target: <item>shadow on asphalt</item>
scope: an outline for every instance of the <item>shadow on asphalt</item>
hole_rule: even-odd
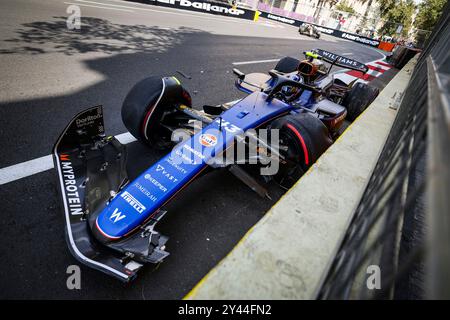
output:
[[[273,184],[269,190],[273,200],[262,199],[227,172],[218,170],[202,177],[191,184],[169,207],[169,212],[155,229],[170,237],[166,248],[171,254],[162,265],[145,267],[134,283],[125,285],[101,273],[82,266],[82,289],[70,291],[66,287],[66,267],[78,263],[70,254],[64,239],[64,222],[54,171],[49,171],[1,186],[0,197],[4,201],[3,212],[8,218],[0,221],[0,250],[4,262],[0,268],[2,283],[1,298],[29,298],[180,299],[216,264],[228,253],[250,227],[254,225],[283,193]],[[34,55],[57,52],[69,55],[100,52],[108,55],[84,61],[86,67],[105,76],[104,81],[72,94],[0,104],[0,128],[1,144],[5,151],[0,154],[0,167],[30,159],[30,155],[49,154],[53,143],[74,114],[89,106],[103,104],[107,133],[116,134],[126,131],[119,116],[122,99],[134,83],[149,75],[171,75],[182,65],[184,73],[191,74],[203,67],[205,71],[184,84],[189,91],[199,90],[193,101],[212,104],[226,101],[241,96],[233,87],[233,76],[225,74],[232,60],[217,64],[205,63],[202,48],[220,37],[219,45],[209,50],[216,57],[227,56],[220,46],[227,46],[231,37],[217,36],[191,29],[165,30],[153,27],[120,25],[96,18],[84,18],[81,33],[66,30],[65,16],[53,22],[38,22],[26,24],[18,32],[18,38],[7,40],[14,46],[1,53]],[[128,145],[129,157],[133,163],[129,171],[135,176],[164,154],[159,151],[150,150],[137,142]],[[237,44],[243,47],[249,38],[242,37]],[[218,77],[205,76],[220,72]],[[208,94],[215,88],[214,95]]]
[[[2,40],[13,45],[10,49],[0,49],[0,54],[15,54],[19,53],[40,54],[55,52],[71,55],[92,52],[98,52],[110,54],[137,52],[154,53],[161,53],[172,47],[179,45],[187,34],[202,33],[200,30],[182,27],[175,30],[161,28],[154,26],[150,27],[145,25],[129,25],[113,23],[107,20],[93,17],[83,17],[80,30],[71,30],[67,28],[67,17],[61,16],[52,21],[41,21],[23,24],[23,28],[16,31],[18,37]]]
[[[193,96],[194,104],[201,102],[205,104],[220,103],[243,96],[234,88],[232,75],[225,72],[226,67],[220,63],[209,69],[205,67],[206,63],[202,57],[202,47],[218,37],[202,31],[184,28],[166,30],[157,27],[133,26],[112,23],[103,19],[83,17],[81,31],[67,30],[65,17],[58,17],[55,21],[26,23],[17,32],[18,36],[4,41],[14,45],[9,48],[3,49],[2,54],[29,54],[32,60],[34,56],[58,52],[67,55],[79,54],[86,68],[102,75],[103,80],[86,88],[70,94],[18,101],[0,103],[0,134],[2,145],[6,150],[14,150],[14,153],[0,153],[0,167],[7,166],[49,153],[56,138],[73,115],[90,106],[103,105],[105,113],[105,124],[109,134],[118,134],[126,131],[119,116],[123,99],[131,87],[140,80],[151,75],[162,76],[177,75]],[[196,71],[197,75],[191,81],[178,76],[178,69],[189,75]],[[68,67],[64,75],[66,81],[71,82],[71,71]],[[223,87],[218,94],[210,95],[209,91]],[[215,78],[210,75],[219,69],[221,74]],[[36,132],[40,132],[39,143],[36,143]],[[198,69],[203,67],[204,72],[198,75]],[[74,84],[79,85],[79,79],[74,79]],[[212,48],[212,53],[221,52]]]

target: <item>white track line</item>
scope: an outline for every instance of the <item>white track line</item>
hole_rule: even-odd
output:
[[[278,58],[276,59],[260,60],[248,61],[238,62],[234,62],[231,64],[236,65],[240,65],[253,64],[264,63],[275,62],[281,60]]]
[[[53,164],[52,154],[24,162],[0,169],[0,185],[24,178],[35,174],[49,170],[54,168],[54,162]],[[137,140],[128,132],[121,134],[114,136],[123,144],[128,144]]]
[[[66,4],[71,5],[75,5],[89,7],[105,9],[113,10],[117,11],[130,12],[134,12],[133,10],[117,8],[115,8],[103,6],[92,5],[79,3],[67,2],[63,2]]]
[[[0,185],[8,183],[22,178],[42,172],[54,168],[52,157],[52,155],[48,155],[38,158],[0,169]]]
[[[81,3],[97,4],[95,5],[110,6],[108,7],[102,7],[104,8],[115,7],[125,9],[123,10],[129,9],[136,10],[144,12],[154,12],[164,14],[185,16],[189,16],[209,20],[213,20],[227,23],[250,24],[254,24],[254,22],[249,20],[242,20],[238,18],[232,18],[230,21],[230,17],[225,17],[221,18],[218,16],[213,16],[206,12],[184,12],[181,10],[176,8],[162,7],[153,6],[148,4],[138,3],[134,3],[122,1],[113,1],[115,2],[127,4],[128,5],[117,5],[104,2],[100,2],[85,0],[74,0],[78,3],[75,4],[84,5]],[[166,11],[164,10],[152,9],[152,7],[155,7],[163,9],[169,9]],[[135,5],[142,5],[145,7],[139,7]],[[85,4],[86,7],[90,5]]]

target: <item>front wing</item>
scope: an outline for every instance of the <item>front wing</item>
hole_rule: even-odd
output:
[[[88,214],[100,209],[109,200],[111,190],[118,190],[127,178],[125,168],[126,155],[125,148],[113,137],[105,137],[104,132],[102,107],[98,106],[86,110],[80,113],[71,121],[57,141],[53,150],[53,158],[57,174],[64,211],[66,238],[70,250],[76,259],[92,268],[99,270],[126,282],[134,278],[141,265],[134,262],[124,260],[121,254],[101,245],[92,236],[88,223]]]

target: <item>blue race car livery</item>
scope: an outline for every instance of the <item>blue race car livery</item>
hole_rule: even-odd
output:
[[[299,62],[294,62],[294,70],[273,69],[257,83],[250,82],[252,76],[233,70],[238,77],[237,87],[249,95],[237,102],[215,106],[204,106],[202,110],[192,108],[190,95],[175,77],[149,77],[136,84],[126,96],[122,109],[122,118],[128,130],[136,139],[150,147],[168,149],[168,154],[143,171],[136,179],[130,180],[126,171],[127,156],[126,148],[114,137],[105,135],[102,106],[97,106],[83,111],[70,122],[56,143],[53,152],[56,170],[58,174],[65,215],[67,241],[72,254],[84,264],[127,282],[134,278],[145,263],[159,263],[170,254],[165,249],[168,238],[155,230],[155,225],[166,213],[165,206],[198,176],[218,167],[225,167],[261,196],[269,196],[263,184],[246,171],[248,166],[267,168],[270,161],[276,162],[278,171],[268,174],[261,172],[265,182],[273,181],[287,188],[301,176],[334,141],[347,114],[347,108],[339,103],[353,91],[348,86],[344,95],[328,86],[319,86],[320,81]],[[239,144],[248,147],[253,143],[257,146],[257,153],[245,152],[223,161]],[[318,70],[314,64],[323,57],[324,51],[316,51],[307,54],[308,67]],[[257,129],[266,129],[272,140],[264,139]],[[344,59],[336,55],[335,61]],[[276,131],[278,139],[273,143]],[[355,65],[360,63],[344,60]],[[177,137],[183,136],[181,143]],[[327,74],[322,72],[323,80]]]

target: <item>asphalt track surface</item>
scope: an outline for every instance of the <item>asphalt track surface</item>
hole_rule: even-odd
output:
[[[266,20],[254,22],[147,6],[114,0],[70,1],[41,1],[5,0],[0,2],[0,140],[0,169],[50,154],[54,142],[73,115],[87,107],[100,104],[104,106],[106,133],[116,135],[126,131],[120,119],[121,104],[126,93],[138,81],[150,75],[176,75],[191,93],[196,106],[227,102],[244,96],[235,89],[231,71],[235,62],[243,72],[263,72],[274,67],[275,62],[257,62],[289,56],[298,57],[302,51],[318,47],[365,62],[379,59],[383,56],[372,48],[327,36],[317,40],[298,35],[295,28]],[[227,254],[240,239],[283,194],[277,186],[270,186],[271,200],[261,198],[226,171],[216,171],[197,180],[170,205],[168,213],[156,229],[170,238],[166,248],[171,254],[160,266],[149,266],[142,270],[137,280],[130,284],[125,284],[81,265],[81,290],[67,290],[66,283],[68,265],[79,264],[70,254],[64,241],[63,214],[57,191],[56,176],[52,169],[0,186],[0,198],[2,205],[0,225],[0,281],[1,285],[0,298],[115,299],[180,299],[215,265]],[[128,167],[131,177],[136,175],[164,154],[158,151],[150,150],[136,142],[128,145],[131,162]],[[81,30],[68,30],[66,26],[66,9],[70,3],[79,5],[82,11]],[[193,79],[186,79],[176,71],[181,71]]]

